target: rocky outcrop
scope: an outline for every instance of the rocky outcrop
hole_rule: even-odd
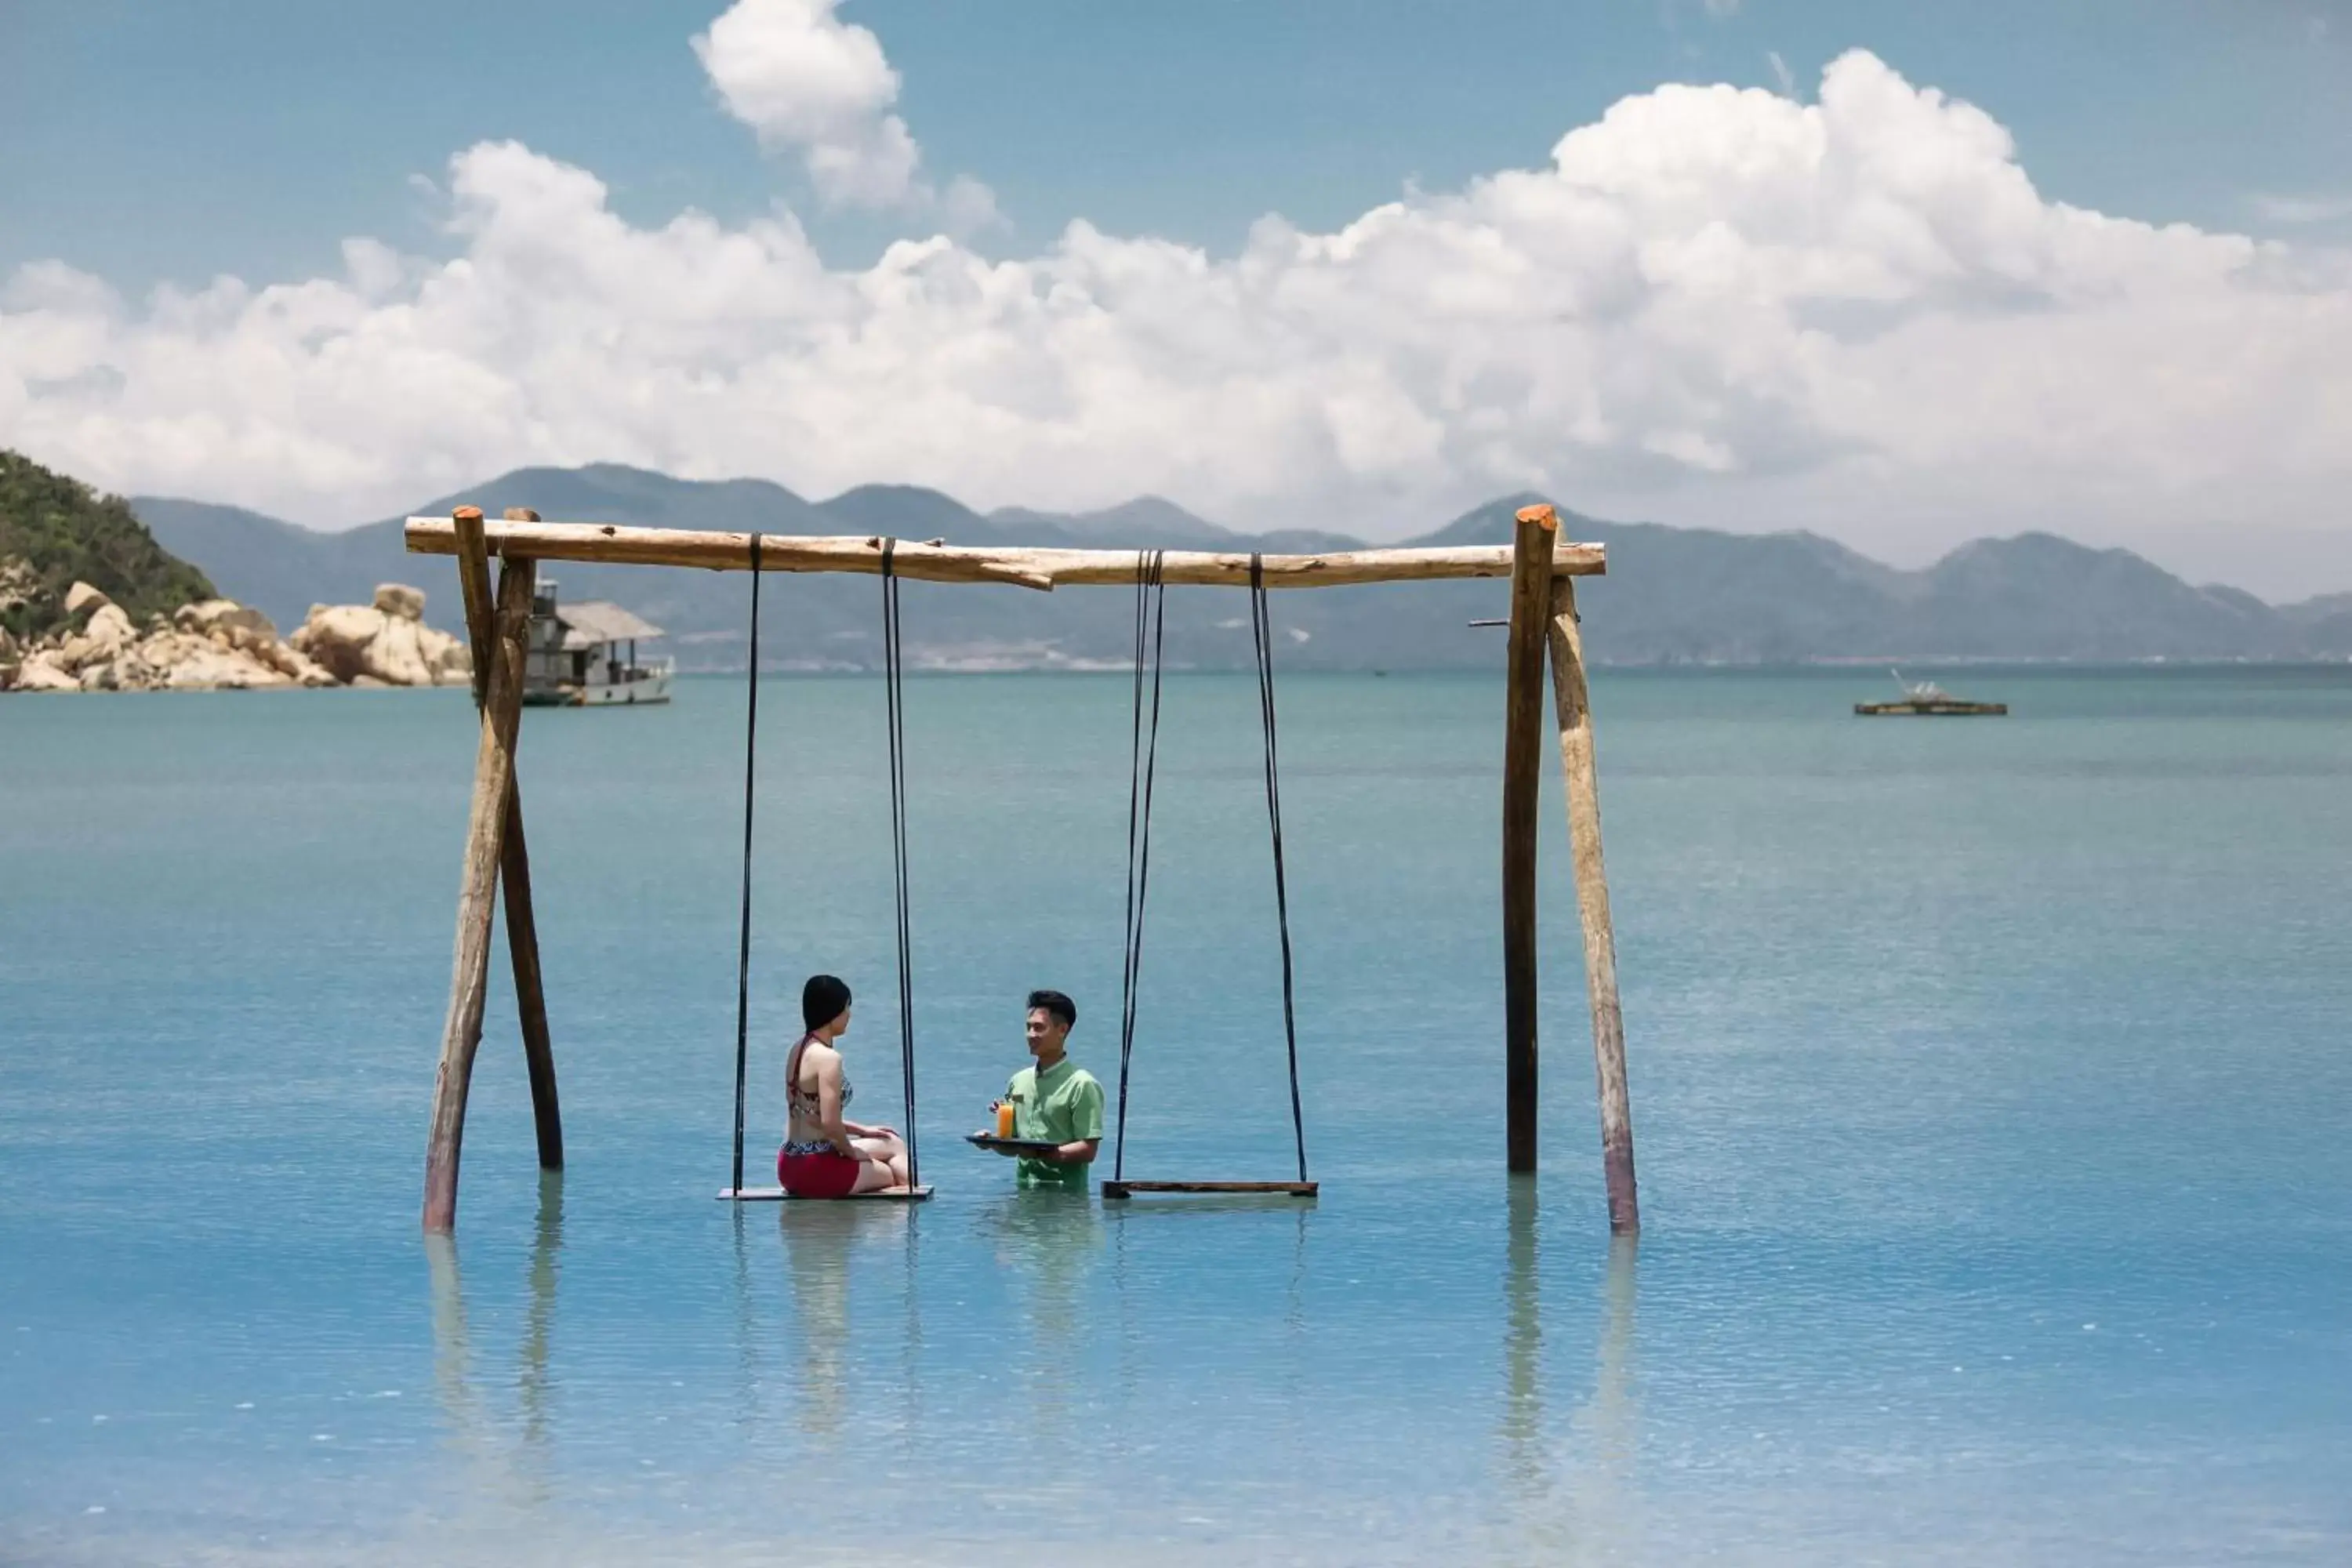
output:
[[[425,597],[421,589],[389,583],[376,587],[372,606],[313,606],[303,626],[289,639],[292,647],[325,668],[339,681],[354,684],[364,681],[396,686],[457,685],[470,681],[471,664],[467,647],[457,638],[427,626],[421,621]]]
[[[64,600],[79,623],[35,642],[13,660],[0,654],[0,689],[20,691],[243,689],[337,685],[333,676],[279,640],[266,616],[227,600],[211,599],[183,606],[169,619],[155,615],[142,632],[119,605],[87,583],[77,582]]]
[[[152,616],[142,631],[105,593],[78,581],[67,595],[68,623],[46,637],[19,643],[0,626],[0,691],[184,690],[452,685],[468,682],[471,664],[464,643],[422,624],[423,592],[399,584],[379,587],[373,606],[317,606],[291,639],[282,639],[263,613],[226,599],[210,598],[182,605],[169,616]]]

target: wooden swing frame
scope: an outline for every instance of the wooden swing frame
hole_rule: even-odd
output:
[[[551,1041],[537,942],[515,756],[532,591],[540,560],[687,567],[879,575],[887,542],[880,537],[787,537],[742,533],[542,521],[529,509],[511,509],[495,524],[469,505],[446,517],[410,517],[404,526],[409,552],[456,556],[472,653],[479,734],[461,873],[450,998],[441,1042],[426,1157],[422,1223],[431,1234],[454,1231],[467,1097],[481,1037],[495,908],[502,893],[541,1168],[561,1169],[564,1159]],[[1639,1218],[1622,1024],[1599,817],[1597,767],[1573,578],[1606,572],[1601,546],[1559,542],[1556,509],[1541,504],[1518,510],[1513,544],[1257,556],[1265,587],[1283,589],[1441,579],[1509,577],[1511,584],[1502,814],[1502,868],[1507,1171],[1522,1174],[1538,1169],[1537,856],[1545,668],[1549,663],[1591,1009],[1609,1225],[1613,1233],[1638,1231]],[[1142,566],[1137,551],[961,547],[891,541],[896,574],[935,583],[1007,584],[1047,591],[1062,585],[1135,584]],[[1254,557],[1248,552],[1165,551],[1157,562],[1168,584],[1249,587]],[[1103,1183],[1106,1199],[1142,1193],[1253,1192],[1312,1196],[1313,1183]],[[782,1196],[778,1189],[722,1193],[741,1202]],[[871,1196],[917,1197],[896,1188]],[[494,590],[490,557],[502,563]]]

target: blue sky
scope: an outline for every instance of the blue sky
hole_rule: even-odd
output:
[[[1115,232],[1160,234],[1227,250],[1268,210],[1311,227],[1334,226],[1414,182],[1443,188],[1488,170],[1540,163],[1561,132],[1622,97],[1670,80],[1775,85],[1772,54],[1807,88],[1837,53],[1867,47],[1911,79],[1980,104],[2016,134],[2023,163],[2048,196],[2130,216],[2263,233],[2305,231],[2272,216],[2264,197],[2340,205],[2333,231],[2352,230],[2352,6],[2336,0],[1987,0],[1969,5],[1758,0],[1711,9],[1701,0],[862,0],[843,13],[880,33],[918,114],[927,163],[988,181],[1011,225],[982,246],[1034,243],[1080,215]],[[631,218],[654,222],[688,205],[736,219],[806,191],[720,110],[687,42],[719,8],[708,0],[406,0],[399,5],[321,5],[315,0],[8,0],[0,18],[0,268],[57,256],[131,289],[221,272],[272,278],[332,267],[345,235],[434,248],[437,215],[412,181],[437,177],[457,147],[508,136],[598,172]],[[827,253],[854,261],[886,238],[885,225],[811,215]]]
[[[1153,492],[1237,526],[1305,521],[1392,538],[1499,494],[1534,489],[1590,513],[1747,529],[1807,527],[1906,563],[1980,535],[2046,527],[2284,597],[2352,582],[2352,0],[1983,0],[1969,6],[1831,0],[1192,0],[1182,5],[1065,0],[416,0],[391,6],[269,0],[0,0],[0,442],[115,489],[232,501],[325,527],[363,521],[526,463],[630,462],[696,478],[761,475],[818,496],[868,480],[932,484],[979,506],[1096,507]]]

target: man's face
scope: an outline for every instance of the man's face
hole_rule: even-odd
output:
[[[1031,1008],[1027,1013],[1025,1030],[1028,1047],[1033,1055],[1040,1056],[1056,1053],[1063,1050],[1068,1029],[1045,1008]]]

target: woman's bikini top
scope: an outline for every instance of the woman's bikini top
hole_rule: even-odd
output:
[[[795,1045],[789,1056],[786,1068],[788,1109],[791,1117],[821,1126],[822,1117],[819,1095],[802,1089],[798,1074],[805,1048],[815,1037],[805,1034]],[[839,1102],[845,1110],[855,1094],[844,1066],[840,1084]]]

